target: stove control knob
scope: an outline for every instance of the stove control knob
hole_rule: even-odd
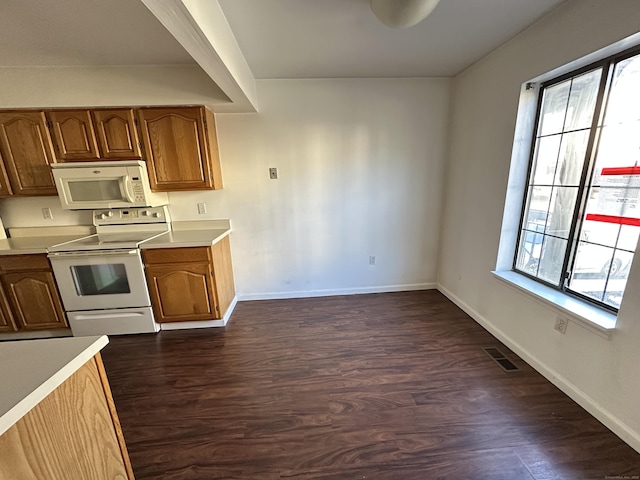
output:
[[[106,217],[113,217],[113,215],[114,215],[112,211],[108,211],[106,215],[108,216]]]
[[[157,218],[161,217],[161,214],[158,212],[155,213],[154,212],[152,216],[155,218]]]
[[[150,211],[146,210],[144,211],[142,211],[142,215],[144,216],[148,216],[152,213]]]
[[[103,213],[99,215],[100,220],[101,219],[105,219],[107,218],[107,214]]]

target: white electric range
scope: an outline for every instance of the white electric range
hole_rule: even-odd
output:
[[[48,249],[50,261],[72,332],[74,336],[149,333],[157,332],[160,328],[154,319],[139,245],[170,231],[170,219],[166,207],[150,207],[101,210],[94,211],[93,216],[96,234],[53,246]]]

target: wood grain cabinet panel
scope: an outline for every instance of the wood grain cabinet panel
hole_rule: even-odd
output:
[[[0,283],[0,332],[14,332],[18,330],[12,315],[11,311],[11,307],[5,294],[4,290]]]
[[[194,190],[215,189],[222,188],[222,183],[214,115],[204,107],[185,107],[183,108],[145,108],[138,110],[139,126],[149,172],[151,188],[156,191]]]
[[[83,366],[31,410],[0,437],[0,479],[129,480],[134,480],[134,476],[101,358],[97,355]]]
[[[185,321],[214,320],[223,318],[235,295],[235,291],[228,236],[211,247],[199,247],[156,249],[143,250],[148,285],[157,322],[161,323]]]
[[[94,128],[89,110],[63,110],[47,112],[50,121],[57,152],[57,158],[64,161],[85,160],[95,160],[99,159],[98,145]]]
[[[36,330],[62,328],[68,327],[52,272],[44,271],[29,271],[26,272],[2,274],[2,281],[11,305],[15,319],[22,330]]]
[[[67,328],[68,326],[58,290],[49,261],[46,254],[29,254],[27,255],[16,255],[0,256],[0,307],[6,308],[9,320],[13,324],[14,330],[45,330],[61,328]]]
[[[100,150],[100,156],[104,159],[142,159],[140,143],[135,123],[135,119],[133,109],[111,109],[107,110],[93,110],[92,112],[98,141]]]
[[[173,265],[151,266],[147,267],[147,275],[154,306],[157,313],[156,321],[163,322],[196,320],[207,320],[217,318],[215,293],[212,281],[212,272],[209,264],[190,264],[183,266]]]
[[[10,197],[13,193],[10,185],[10,181],[6,170],[3,158],[0,152],[0,198]]]
[[[5,111],[0,113],[0,149],[6,168],[13,195],[35,196],[42,195],[57,195],[50,164],[54,161],[53,147],[46,124],[46,119],[43,112]]]

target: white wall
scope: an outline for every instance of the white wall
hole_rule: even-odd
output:
[[[233,227],[232,248],[237,288],[240,298],[286,297],[333,293],[431,287],[435,285],[446,135],[448,120],[450,81],[442,79],[369,79],[327,80],[270,80],[257,82],[260,113],[216,115],[225,189],[214,192],[171,193],[170,197],[173,219],[231,218]],[[207,203],[208,215],[197,215],[196,204],[199,200]],[[278,167],[279,180],[269,180],[268,167]],[[369,255],[376,255],[376,267],[368,266]]]
[[[443,176],[451,81],[444,79],[357,79],[349,80],[274,80],[257,82],[261,111],[257,114],[220,114],[216,116],[225,189],[218,191],[170,193],[170,210],[174,220],[230,218],[233,226],[232,249],[237,291],[241,298],[283,297],[435,287]],[[7,227],[79,224],[92,222],[87,213],[63,211],[56,196],[0,200],[0,216]],[[267,168],[278,167],[280,179],[270,181]],[[205,201],[209,213],[198,216],[196,203]],[[54,219],[42,219],[41,207],[51,207]],[[376,267],[369,267],[369,255],[376,255]]]
[[[635,262],[627,287],[627,294],[618,317],[617,330],[609,341],[571,322],[564,337],[553,329],[556,314],[550,309],[498,282],[489,272],[495,268],[507,185],[520,87],[526,81],[638,32],[640,23],[640,11],[637,0],[573,0],[564,5],[454,79],[452,118],[438,280],[439,288],[462,306],[477,319],[633,446],[640,451],[640,384],[637,371],[640,364],[640,301],[636,293],[640,287],[640,262]]]

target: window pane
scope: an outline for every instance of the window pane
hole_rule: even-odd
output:
[[[605,303],[615,308],[619,308],[626,287],[630,264],[633,259],[633,253],[625,252],[617,250],[615,254],[613,263],[612,263],[608,282],[603,300]]]
[[[562,132],[563,129],[569,94],[571,81],[568,80],[545,89],[543,94],[542,109],[540,117],[539,136],[547,135]]]
[[[544,233],[563,238],[568,238],[574,212],[578,189],[577,187],[554,187],[549,208],[548,220]]]
[[[640,231],[640,227],[626,225],[622,225],[620,231],[620,235],[617,243],[618,248],[634,252],[637,248],[638,238]]]
[[[567,117],[565,122],[564,131],[569,131],[579,129],[590,128],[592,122],[602,70],[601,68],[574,78],[571,87],[571,91],[568,104]]]
[[[535,165],[532,177],[533,179],[532,183],[536,185],[552,185],[554,179],[562,136],[558,134],[546,137],[538,138],[537,143],[536,150],[534,159]]]
[[[584,130],[563,134],[559,157],[559,163],[556,172],[554,182],[557,185],[577,186],[580,184],[589,138],[589,130]]]
[[[581,240],[592,243],[606,246],[615,247],[618,240],[620,229],[620,225],[611,223],[592,221],[588,220],[584,222],[582,231]]]
[[[567,244],[566,240],[554,238],[555,237],[545,236],[543,243],[540,259],[540,264],[537,276],[542,279],[559,286],[562,274],[562,270]]]
[[[598,166],[600,169],[608,167],[622,167],[640,164],[640,121],[626,122],[628,123],[615,124],[602,127],[601,132],[601,136],[598,151]]]
[[[525,231],[521,231],[520,244],[518,251],[518,257],[516,263],[516,268],[531,275],[537,275],[540,256],[543,239],[543,235],[524,230]]]
[[[545,228],[547,219],[550,199],[551,199],[552,187],[534,187],[530,189],[527,209],[525,213],[523,228],[534,231],[543,232]]]
[[[569,288],[577,292],[592,298],[598,301],[602,301],[614,252],[613,248],[593,244],[586,242],[580,242],[578,248],[572,276]]]
[[[640,91],[638,88],[638,84],[640,76],[640,55],[623,60],[616,65],[613,78],[611,94],[610,95],[605,118],[605,124],[624,123],[640,119]]]

